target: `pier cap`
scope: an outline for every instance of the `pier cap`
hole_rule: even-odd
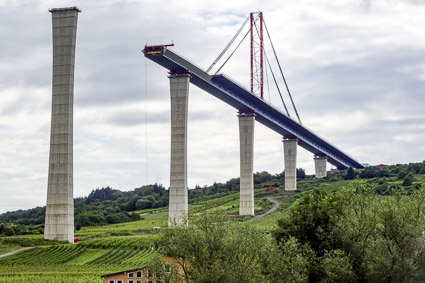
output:
[[[77,8],[79,7],[74,6],[72,7],[56,8],[49,9],[49,12],[54,13],[52,12],[67,11],[74,11],[81,12],[81,9]]]

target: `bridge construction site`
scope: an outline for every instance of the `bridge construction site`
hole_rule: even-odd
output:
[[[256,121],[264,125],[282,136],[285,178],[284,187],[287,192],[297,190],[297,151],[298,145],[312,153],[314,159],[316,179],[326,177],[326,166],[328,162],[339,169],[354,168],[364,168],[360,163],[307,128],[302,123],[279,63],[278,64],[289,97],[296,114],[296,119],[291,118],[282,97],[283,106],[286,111],[282,111],[264,100],[264,67],[269,60],[265,52],[263,41],[265,37],[263,31],[270,37],[261,12],[250,13],[250,15],[231,41],[210,68],[204,70],[171,49],[172,44],[147,46],[143,49],[144,56],[168,70],[170,85],[171,113],[171,146],[169,200],[169,227],[176,225],[187,225],[188,203],[187,170],[187,141],[189,86],[193,84],[236,109],[239,123],[240,153],[240,215],[254,215],[254,184],[253,180],[254,148],[254,130]],[[73,97],[75,48],[78,10],[77,7],[50,9],[53,20],[53,69],[52,112],[49,167],[45,233],[45,238],[52,239],[73,241],[74,231],[73,188]],[[251,50],[251,85],[249,89],[237,83],[229,77],[220,73],[221,67],[215,73],[211,72],[248,23],[249,27],[242,40],[249,35]],[[274,48],[271,43],[276,60],[277,56]],[[274,71],[270,70],[275,82]],[[235,49],[223,65],[230,59]],[[278,86],[279,95],[283,97]]]

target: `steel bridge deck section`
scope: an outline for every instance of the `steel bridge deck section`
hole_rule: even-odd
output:
[[[171,71],[176,72],[189,70],[191,73],[191,82],[203,90],[211,94],[240,111],[254,111],[256,115],[256,120],[276,132],[284,136],[296,136],[300,146],[316,155],[327,155],[328,161],[339,169],[344,169],[349,167],[358,168],[364,168],[361,164],[328,142],[318,136],[304,126],[292,119],[276,108],[257,97],[245,88],[224,75],[210,75],[200,68],[186,59],[169,49],[162,47],[160,53],[156,52],[152,55],[149,54],[149,45],[143,51],[147,58]]]

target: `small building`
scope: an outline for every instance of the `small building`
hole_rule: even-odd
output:
[[[162,258],[163,266],[162,264],[163,270],[162,274],[156,274],[154,270],[147,267],[141,267],[109,274],[102,275],[101,278],[103,278],[105,283],[166,283],[170,282],[171,272],[177,272],[178,276],[183,276],[183,270],[177,263],[176,259],[168,255],[164,255]]]
[[[104,283],[159,283],[159,282],[163,283],[168,282],[163,278],[164,276],[157,277],[155,273],[151,270],[145,267],[137,268],[129,270],[104,275],[100,276],[104,279]],[[171,272],[171,265],[165,265],[165,272]]]

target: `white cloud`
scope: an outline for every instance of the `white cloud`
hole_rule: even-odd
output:
[[[108,186],[125,190],[156,181],[168,187],[170,142],[169,115],[170,104],[167,71],[143,57],[141,50],[145,44],[175,43],[173,50],[206,69],[218,55],[251,11],[262,10],[302,120],[306,126],[359,161],[374,164],[424,161],[424,103],[423,96],[425,43],[424,39],[425,7],[418,1],[356,1],[352,0],[336,1],[194,1],[124,1],[0,1],[0,108],[0,212],[44,204],[46,196],[51,92],[51,17],[47,10],[54,7],[79,6],[83,11],[79,16],[76,57],[74,131],[74,188],[76,196],[84,196],[97,187]],[[189,107],[189,137],[188,166],[189,186],[210,184],[214,181],[225,181],[239,174],[239,154],[236,110],[191,85]],[[258,123],[255,138],[255,171],[281,172],[284,168],[281,137]],[[245,42],[223,71],[244,85],[249,85],[249,43]],[[313,173],[312,154],[300,149],[298,167],[306,168],[308,173]],[[272,104],[281,105],[276,90],[272,87]]]

